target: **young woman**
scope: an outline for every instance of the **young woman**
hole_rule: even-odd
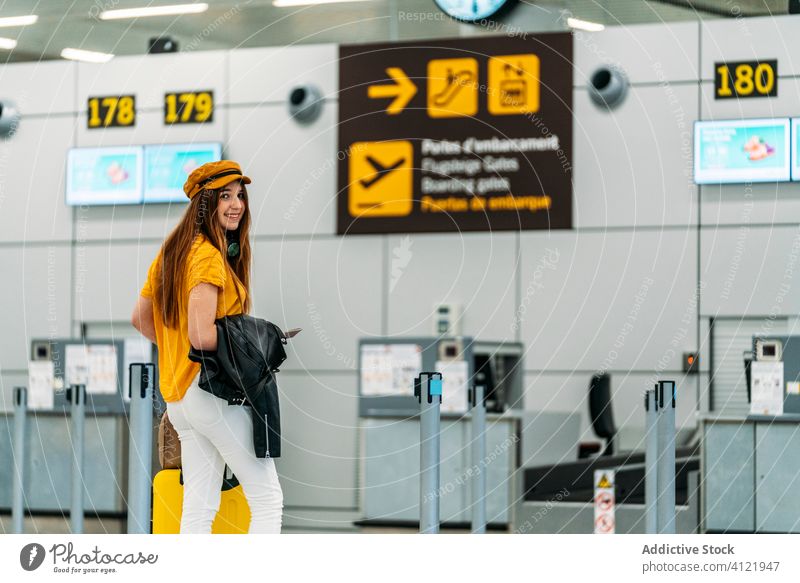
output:
[[[167,406],[168,415],[180,438],[184,488],[180,533],[209,533],[220,503],[224,465],[228,465],[241,483],[251,511],[250,533],[280,533],[282,519],[283,497],[273,458],[256,458],[253,445],[251,413],[243,406],[232,405],[198,387],[200,364],[188,360],[189,347],[214,352],[217,347],[216,319],[250,311],[249,291],[251,251],[248,239],[250,220],[246,185],[251,182],[236,162],[225,160],[206,164],[191,173],[183,188],[190,201],[182,219],[165,241],[149,269],[147,278],[133,312],[132,325],[158,346],[160,389]]]

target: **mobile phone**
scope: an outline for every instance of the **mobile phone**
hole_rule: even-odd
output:
[[[284,332],[284,336],[287,338],[291,338],[297,335],[302,329],[300,328],[293,328]]]

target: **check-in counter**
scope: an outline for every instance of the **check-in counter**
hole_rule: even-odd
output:
[[[476,468],[471,461],[471,431],[469,414],[442,416],[440,442],[441,449],[439,498],[441,523],[448,527],[469,527],[472,501],[471,487],[474,477],[479,473],[486,473],[486,514],[489,528],[505,529],[509,520],[508,509],[511,503],[512,480],[517,467],[519,432],[519,417],[514,410],[503,414],[488,414],[486,421],[486,455]],[[358,525],[415,525],[419,522],[420,482],[419,417],[386,417],[363,418],[360,426],[362,459],[360,481],[361,503],[363,516]]]
[[[701,532],[776,533],[800,533],[800,414],[785,414],[780,416],[716,417],[708,416],[700,418],[701,441]]]

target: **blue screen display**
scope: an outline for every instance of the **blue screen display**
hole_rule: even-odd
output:
[[[792,121],[792,136],[791,140],[792,146],[792,181],[800,181],[800,118],[794,118]]]
[[[74,148],[69,150],[68,155],[66,184],[66,201],[68,205],[93,205],[138,204],[142,200],[143,149],[140,145],[120,147],[90,148]]]
[[[149,145],[145,147],[145,186],[143,199],[145,203],[164,202],[189,202],[183,190],[183,186],[189,174],[198,167],[208,162],[221,160],[222,143],[196,143],[194,144],[167,144]]]
[[[721,121],[700,121],[695,123],[694,149],[694,164],[695,182],[699,184],[710,184],[789,181],[790,177],[790,120],[786,118],[772,119],[729,120]]]

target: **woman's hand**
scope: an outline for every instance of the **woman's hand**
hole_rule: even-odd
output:
[[[202,282],[190,290],[188,308],[188,331],[190,343],[195,349],[205,351],[217,351],[217,331],[215,323],[219,288],[210,283]]]

